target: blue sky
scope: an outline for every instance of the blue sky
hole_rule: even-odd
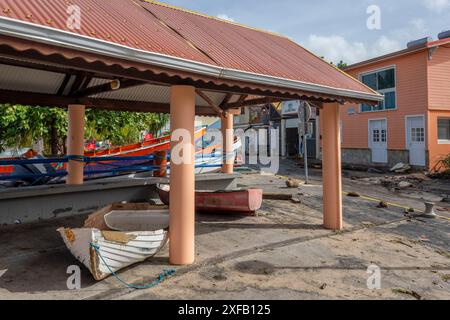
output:
[[[324,56],[328,60],[336,62],[342,60],[348,63],[353,63],[376,56],[405,48],[408,41],[427,36],[431,36],[437,39],[437,34],[442,31],[450,29],[450,0],[314,0],[203,0],[165,0],[164,2],[208,14],[214,16],[218,16],[251,26],[280,33],[288,36],[320,56]],[[380,7],[381,19],[381,30],[369,30],[367,26],[368,17],[367,8],[372,5]]]

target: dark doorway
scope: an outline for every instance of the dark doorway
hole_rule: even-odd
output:
[[[299,155],[299,140],[298,129],[296,128],[287,128],[286,131],[287,156],[295,156]]]

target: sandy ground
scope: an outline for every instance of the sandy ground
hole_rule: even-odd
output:
[[[242,187],[259,187],[269,192],[291,193],[302,202],[266,200],[257,217],[246,217],[223,215],[197,215],[197,261],[193,266],[179,267],[175,275],[157,287],[141,291],[127,289],[112,277],[97,284],[86,269],[82,268],[81,290],[67,290],[67,266],[79,264],[65,248],[55,229],[60,226],[80,226],[85,217],[76,217],[24,225],[0,227],[0,299],[373,299],[450,299],[450,219],[450,215],[444,203],[439,203],[441,219],[406,219],[403,209],[393,206],[383,209],[377,208],[375,202],[359,198],[344,197],[345,230],[338,233],[322,229],[321,197],[322,193],[320,171],[312,170],[312,185],[289,190],[285,184],[287,177],[302,178],[302,169],[293,162],[284,160],[279,176],[265,176],[257,174],[246,174],[238,181]],[[344,190],[422,210],[424,199],[436,201],[450,193],[448,183],[426,182],[418,188],[397,192],[358,178],[378,176],[354,172],[344,172]],[[162,270],[168,268],[168,251],[166,247],[157,257],[121,272],[120,276],[128,282],[139,284],[152,281]],[[381,273],[381,290],[372,290],[367,288],[368,268],[372,265],[379,266]]]

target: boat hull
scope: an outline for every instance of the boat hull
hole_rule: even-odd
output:
[[[244,214],[253,215],[261,208],[263,192],[261,189],[250,189],[246,190],[218,191],[213,192],[209,191],[196,191],[195,198],[196,210],[202,212],[238,213]],[[166,185],[158,185],[158,193],[161,200],[165,205],[170,205],[170,191]]]
[[[156,255],[168,242],[168,232],[164,230],[139,232],[125,232],[103,231],[93,228],[83,228],[77,229],[61,228],[57,230],[61,235],[65,244],[75,258],[83,264],[91,273],[96,281],[105,279],[113,273],[137,263],[142,262]]]
[[[153,257],[167,244],[169,237],[168,229],[169,225],[169,211],[167,207],[161,206],[153,206],[145,204],[112,204],[90,215],[84,224],[83,228],[74,229],[68,228],[59,228],[58,230],[65,244],[75,258],[81,262],[92,274],[96,280],[101,280],[122,269]]]

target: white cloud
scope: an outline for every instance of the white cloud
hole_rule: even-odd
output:
[[[450,0],[423,0],[424,5],[430,10],[439,13],[446,9],[450,8]]]
[[[410,24],[412,25],[416,31],[421,32],[423,33],[427,31],[426,23],[424,19],[418,18],[410,20]]]
[[[386,36],[381,36],[375,43],[373,46],[371,51],[372,51],[375,56],[381,55],[393,52],[400,50],[404,47],[402,43],[398,40],[392,39]]]
[[[233,22],[235,21],[234,19],[230,17],[226,14],[218,14],[217,17],[221,19]]]
[[[342,60],[347,63],[351,64],[371,58],[399,50],[402,48],[401,44],[397,41],[384,36],[381,37],[371,45],[367,45],[361,42],[349,42],[344,37],[335,35],[327,37],[327,36],[310,35],[306,47],[307,48],[319,56],[323,56],[327,61],[331,61],[336,63]]]

